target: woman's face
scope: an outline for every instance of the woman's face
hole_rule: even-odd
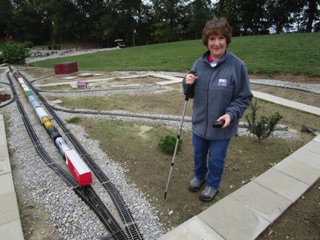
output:
[[[219,34],[215,35],[211,35],[208,40],[208,49],[210,50],[212,57],[216,60],[218,60],[224,53],[227,47],[227,43],[226,39],[223,35]]]

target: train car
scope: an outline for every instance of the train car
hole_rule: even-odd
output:
[[[30,91],[29,87],[24,83],[22,85],[21,83],[21,88],[22,88],[25,94],[26,94],[26,91]]]
[[[45,117],[49,117],[48,116],[45,110],[41,107],[37,107],[35,110],[38,117],[41,123],[43,121],[41,120]]]
[[[20,77],[17,77],[17,79],[20,84],[21,86],[21,84],[25,84],[24,80]]]
[[[33,95],[31,91],[29,90],[30,91],[26,91],[26,94],[28,97]]]
[[[31,102],[32,107],[34,110],[39,107],[41,107],[41,106],[37,100]]]
[[[32,95],[28,96],[27,94],[28,99],[30,103],[33,101],[37,101],[35,97]]]
[[[48,117],[44,117],[43,119],[42,117],[42,122],[45,128],[48,130],[49,128],[54,126],[50,119]]]
[[[66,142],[62,137],[59,137],[55,139],[55,144],[59,150],[61,155],[65,158],[65,153],[67,150],[71,150],[70,149]]]
[[[86,164],[83,161],[78,154],[74,149],[69,149],[71,150],[66,150],[65,153],[66,162],[72,174],[80,186],[83,186],[88,185],[92,183],[92,174],[90,170]]]
[[[49,127],[47,130],[48,133],[53,141],[54,143],[55,141],[58,137],[62,137],[61,136],[59,132],[55,126],[51,126],[53,127]]]
[[[30,90],[28,86],[24,86],[23,89],[23,90],[25,94],[26,95],[27,95],[27,91],[28,93]]]

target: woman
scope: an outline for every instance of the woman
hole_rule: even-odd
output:
[[[193,192],[197,192],[205,181],[206,186],[199,196],[201,200],[206,202],[212,200],[218,191],[224,168],[226,154],[231,137],[235,136],[238,130],[239,120],[243,115],[244,111],[249,107],[253,97],[250,86],[246,64],[227,49],[232,37],[232,29],[224,17],[208,21],[202,33],[202,42],[208,49],[193,65],[191,70],[184,78],[182,82],[185,94],[187,93],[187,87],[191,88],[190,96],[193,100],[192,127],[192,142],[194,150],[194,176],[189,184],[188,189]]]

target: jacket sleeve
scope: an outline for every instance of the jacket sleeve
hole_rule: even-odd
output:
[[[233,99],[230,104],[226,109],[226,113],[230,115],[232,121],[238,119],[240,119],[243,115],[245,110],[249,107],[253,97],[253,95],[251,91],[250,86],[249,78],[246,65],[244,63],[240,65],[240,69],[238,74],[239,78],[236,81],[234,88]]]

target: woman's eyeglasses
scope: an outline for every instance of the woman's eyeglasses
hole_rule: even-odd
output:
[[[211,23],[206,25],[207,30],[208,29],[212,29],[216,27],[219,27],[226,26],[226,22],[218,22],[214,23]]]

